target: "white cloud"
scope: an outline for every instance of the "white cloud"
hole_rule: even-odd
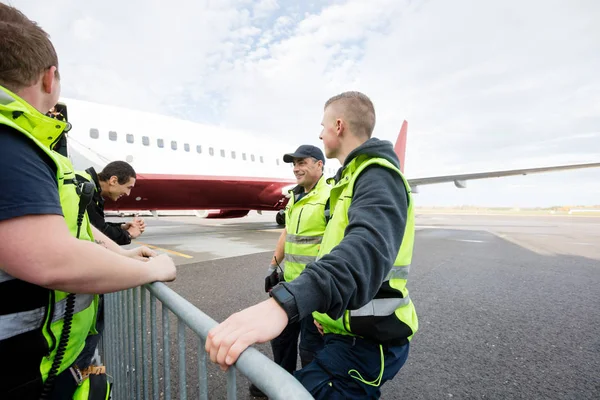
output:
[[[407,173],[414,176],[600,160],[600,50],[599,3],[592,0],[566,2],[533,0],[520,1],[432,0],[425,2],[382,0],[342,0],[313,3],[235,0],[206,1],[176,0],[164,3],[136,0],[95,3],[64,0],[36,4],[23,0],[12,2],[49,31],[59,51],[65,95],[166,114],[250,131],[260,136],[295,142],[318,142],[322,106],[327,98],[344,90],[362,90],[374,100],[377,111],[376,135],[394,141],[403,119],[409,120]],[[476,183],[472,189],[460,191],[444,186],[431,191],[447,191],[448,195],[431,197],[434,202],[441,198],[468,202],[468,196],[495,201],[535,201],[543,194],[522,186],[516,200],[513,193],[493,196],[488,189],[510,184],[501,179],[488,183]],[[576,175],[597,183],[600,172],[523,178],[526,186],[539,181],[538,190],[546,190],[546,178],[566,185]],[[583,183],[572,195],[587,187]],[[426,202],[428,189],[420,197]],[[581,201],[590,199],[580,194]]]

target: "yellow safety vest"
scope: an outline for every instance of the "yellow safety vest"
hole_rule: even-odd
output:
[[[374,298],[367,304],[356,310],[346,310],[341,318],[334,320],[325,314],[314,312],[313,316],[323,327],[325,333],[360,336],[381,343],[402,344],[407,343],[418,329],[417,315],[406,285],[412,257],[414,238],[414,215],[410,187],[400,170],[384,158],[375,158],[365,155],[360,155],[351,161],[343,170],[341,178],[331,190],[330,200],[332,215],[325,231],[318,257],[327,254],[343,240],[348,221],[348,213],[352,200],[355,181],[368,166],[375,164],[392,170],[399,174],[403,181],[408,195],[408,209],[406,227],[399,251],[391,269]]]
[[[79,197],[74,179],[74,170],[70,160],[52,150],[52,146],[57,142],[66,127],[66,123],[43,115],[15,94],[0,85],[0,124],[6,125],[20,132],[27,137],[50,157],[56,165],[59,196],[64,217],[70,232],[75,237],[77,233],[77,219],[79,207]],[[51,367],[56,356],[58,344],[63,331],[63,324],[66,311],[66,300],[68,293],[57,290],[42,289],[48,292],[46,303],[36,305],[37,307],[17,313],[0,316],[0,340],[4,340],[26,332],[42,330],[48,349],[48,354],[40,360],[40,374],[44,382],[47,378]],[[75,297],[69,340],[60,365],[57,371],[57,375],[70,367],[84,347],[86,337],[90,334],[96,334],[95,325],[98,299],[98,295],[78,294]],[[93,241],[93,236],[88,217],[86,212],[82,222],[79,239]],[[11,284],[11,280],[17,280],[0,270],[0,281],[2,285]],[[31,290],[39,291],[40,287],[29,283]],[[21,292],[24,299],[28,294],[26,290]],[[11,322],[7,323],[3,318],[10,318]]]
[[[294,192],[290,191],[291,197],[286,208],[286,220],[285,263],[284,278],[287,283],[299,276],[309,262],[315,261],[318,255],[326,225],[325,208],[331,188],[327,183],[323,175],[312,190],[296,202]]]

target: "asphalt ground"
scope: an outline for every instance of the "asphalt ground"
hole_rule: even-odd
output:
[[[420,326],[412,341],[408,361],[397,376],[382,386],[382,399],[600,399],[600,224],[600,218],[573,216],[540,216],[448,215],[427,213],[417,216],[417,232],[409,288],[418,313]],[[275,224],[273,214],[253,215],[239,220],[208,220],[192,217],[147,218],[147,231],[136,242],[149,244],[170,254],[179,266],[177,280],[167,285],[218,322],[231,314],[266,299],[263,289],[265,271],[280,231]],[[197,398],[197,340],[187,331],[188,398]],[[209,399],[226,399],[226,375],[209,362]],[[248,380],[237,372],[237,399],[252,399],[248,392]],[[171,347],[173,394],[177,394],[177,348],[174,341]],[[271,358],[270,344],[259,344],[254,347]]]

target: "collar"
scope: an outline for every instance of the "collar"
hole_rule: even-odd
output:
[[[0,85],[0,117],[6,119],[26,131],[44,146],[51,149],[61,137],[63,133],[70,129],[70,124],[47,116],[41,113],[28,103],[17,95]]]

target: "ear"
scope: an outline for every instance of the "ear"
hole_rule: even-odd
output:
[[[336,132],[338,136],[342,135],[343,131],[344,131],[345,125],[344,121],[341,119],[337,119],[336,122]]]
[[[114,176],[111,176],[109,180],[109,184],[113,186],[118,184],[118,177],[113,175]]]
[[[42,78],[42,89],[46,94],[50,94],[54,93],[56,85],[58,84],[58,80],[56,70],[57,72],[57,66],[52,66],[44,71]]]

